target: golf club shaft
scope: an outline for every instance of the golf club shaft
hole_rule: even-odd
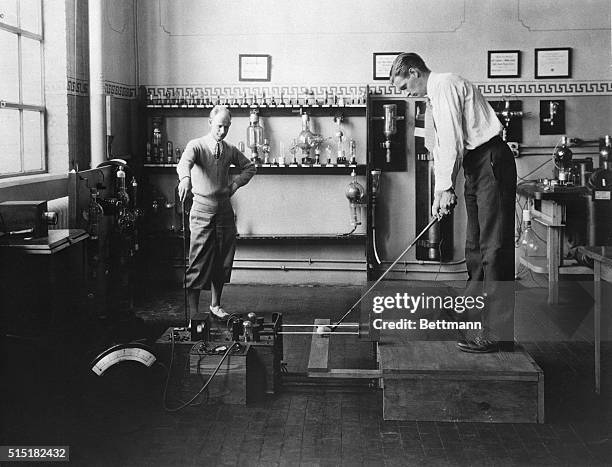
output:
[[[410,244],[397,258],[383,273],[366,292],[361,295],[361,296],[345,314],[331,327],[332,333],[338,326],[361,302],[376,286],[392,269],[401,259],[418,241],[438,220],[438,217],[433,217],[427,225],[414,239]]]

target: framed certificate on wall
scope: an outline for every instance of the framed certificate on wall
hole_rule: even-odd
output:
[[[239,81],[270,81],[271,59],[271,55],[259,54],[239,54]]]
[[[373,53],[373,80],[388,80],[390,71],[394,60],[400,52],[385,52],[383,53]]]
[[[535,79],[550,78],[571,78],[571,48],[535,48]]]
[[[488,51],[488,72],[487,74],[488,78],[516,78],[520,77],[520,51],[516,50],[512,50],[510,51]]]

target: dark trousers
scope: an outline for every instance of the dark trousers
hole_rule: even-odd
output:
[[[468,273],[467,295],[473,296],[486,294],[486,306],[481,314],[485,338],[498,341],[514,341],[514,277],[515,273],[514,256],[515,199],[516,191],[516,167],[513,155],[505,142],[498,136],[488,142],[467,153],[463,160],[463,165],[465,180],[465,199],[467,214],[467,225],[465,255]],[[475,316],[469,316],[471,321]]]

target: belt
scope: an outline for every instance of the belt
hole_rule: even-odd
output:
[[[468,152],[478,151],[486,148],[489,146],[500,143],[504,143],[503,142],[502,138],[498,135],[496,135],[486,142],[471,150]]]

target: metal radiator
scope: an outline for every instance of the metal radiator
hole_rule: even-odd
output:
[[[47,201],[47,207],[48,211],[56,212],[58,220],[57,224],[49,226],[49,229],[69,229],[69,196],[58,198]]]

